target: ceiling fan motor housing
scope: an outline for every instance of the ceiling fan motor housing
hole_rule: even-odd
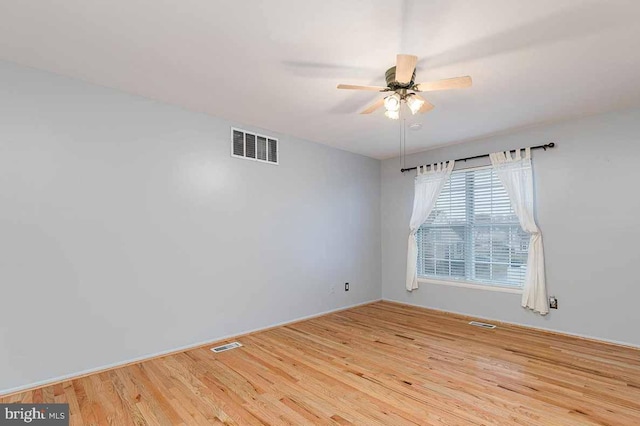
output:
[[[396,68],[395,66],[388,69],[385,74],[386,81],[389,88],[395,91],[402,89],[410,89],[415,84],[414,79],[415,81],[415,69],[414,69],[410,83],[402,84],[396,81]]]

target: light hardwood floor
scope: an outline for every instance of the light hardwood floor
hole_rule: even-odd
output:
[[[244,347],[215,355],[206,347],[160,358],[4,398],[2,402],[69,402],[72,425],[110,424],[115,425],[152,424],[171,425],[228,424],[251,425],[265,424],[460,425],[640,425],[640,351],[627,348],[505,325],[491,331],[468,326],[467,318],[385,302],[372,304],[242,337]]]

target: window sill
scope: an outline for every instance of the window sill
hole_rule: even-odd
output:
[[[475,289],[501,292],[518,294],[522,294],[523,291],[522,288],[516,288],[494,285],[490,285],[466,282],[467,281],[453,281],[441,280],[423,277],[418,277],[418,282],[421,283],[433,284],[450,286]]]

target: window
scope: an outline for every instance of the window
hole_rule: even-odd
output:
[[[491,168],[478,168],[460,171],[454,171],[442,191],[430,216],[417,232],[418,252],[418,276],[430,278],[520,288],[523,284],[526,272],[529,241],[530,236],[522,230],[505,190]]]

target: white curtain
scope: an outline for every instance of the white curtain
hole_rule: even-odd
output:
[[[415,182],[415,191],[413,209],[412,215],[410,221],[410,232],[408,240],[408,247],[406,289],[410,291],[418,288],[417,277],[417,262],[418,250],[417,246],[416,233],[421,225],[426,221],[434,206],[438,198],[443,187],[449,178],[454,166],[454,161],[449,161],[448,164],[441,163],[430,166],[418,167]]]
[[[530,235],[530,240],[526,274],[522,300],[522,306],[544,315],[548,313],[548,305],[545,278],[544,258],[542,236],[534,218],[534,195],[530,148],[526,148],[524,159],[521,155],[521,150],[517,150],[514,159],[509,151],[490,154],[492,166],[507,192],[523,230]]]

